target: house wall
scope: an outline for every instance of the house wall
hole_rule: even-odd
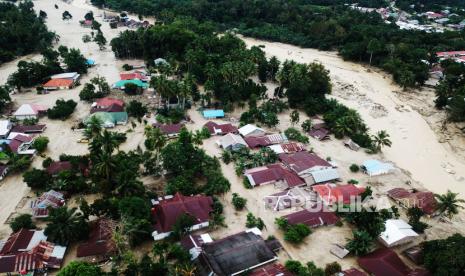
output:
[[[30,119],[38,119],[38,115],[15,115],[14,117],[19,120]]]
[[[161,240],[167,238],[172,232],[171,230],[170,232],[158,233],[157,231],[153,231],[155,232],[152,232],[152,236],[157,242],[157,240]],[[194,225],[188,230],[190,231],[195,231],[209,226],[209,221],[207,221],[202,223]]]

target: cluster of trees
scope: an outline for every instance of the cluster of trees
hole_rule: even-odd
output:
[[[268,147],[262,148],[257,152],[251,152],[249,148],[244,147],[239,150],[233,151],[223,151],[222,156],[222,160],[227,164],[233,161],[235,164],[235,170],[237,175],[242,175],[245,170],[265,165],[274,163],[278,161],[278,155]]]
[[[276,218],[275,223],[278,227],[280,229],[285,232],[284,233],[284,240],[296,244],[300,243],[308,236],[312,233],[311,229],[306,225],[301,223],[293,225],[289,224],[288,220],[287,219],[280,217],[282,218]]]
[[[294,260],[287,260],[285,264],[285,268],[290,272],[300,276],[315,276],[334,275],[332,274],[325,274],[325,272],[323,269],[319,268],[312,262],[307,262],[304,266],[301,262]]]
[[[41,62],[31,61],[19,61],[17,71],[10,75],[8,79],[8,83],[11,87],[15,87],[19,90],[23,87],[30,87],[44,83],[50,75],[61,73],[65,71],[65,69],[60,66],[60,62],[62,62],[66,65],[66,71],[71,72],[77,72],[81,74],[87,72],[87,61],[78,49],[71,48],[71,50],[64,46],[60,46],[57,51],[51,48],[47,48],[41,52],[43,57]]]
[[[255,227],[261,230],[265,227],[265,225],[263,221],[260,217],[256,217],[251,213],[250,212],[247,214],[246,221],[246,227],[249,228],[253,228]]]
[[[437,97],[435,101],[436,107],[440,109],[445,109],[448,115],[448,120],[455,122],[461,122],[465,121],[465,64],[461,63],[457,63],[450,60],[446,60],[441,63],[441,65],[444,70],[444,77],[436,87],[436,95]]]
[[[297,141],[301,143],[308,144],[309,142],[309,137],[303,134],[298,130],[295,128],[291,127],[287,129],[286,129],[284,133],[289,140],[292,140]]]
[[[71,116],[71,115],[74,111],[77,105],[77,103],[76,102],[72,100],[68,100],[66,101],[62,99],[58,99],[56,102],[54,107],[47,110],[47,114],[48,118],[53,119],[58,119],[65,120]]]
[[[45,17],[37,16],[33,8],[34,6],[31,1],[22,1],[17,5],[5,2],[0,3],[0,64],[11,60],[18,56],[25,55],[37,51],[45,50],[57,36],[52,32],[48,31],[44,21]]]
[[[283,111],[288,108],[288,105],[284,102],[276,98],[267,100],[257,107],[257,98],[256,94],[252,94],[249,100],[249,111],[244,112],[241,114],[240,121],[242,125],[258,122],[268,127],[275,127],[279,124],[279,120],[277,114]],[[265,90],[262,92],[266,92],[266,88]]]
[[[427,241],[422,244],[424,263],[425,267],[434,275],[462,275],[465,270],[465,263],[462,261],[465,260],[465,250],[463,250],[465,243],[465,237],[459,234],[454,235],[447,238],[447,239]]]
[[[395,81],[405,87],[423,84],[428,78],[428,65],[420,60],[431,61],[435,59],[434,52],[438,50],[454,50],[464,48],[465,42],[465,35],[460,32],[428,33],[412,30],[401,30],[394,24],[386,24],[377,13],[362,14],[343,5],[347,1],[294,1],[285,5],[282,0],[276,0],[242,1],[238,0],[204,1],[199,0],[183,1],[170,0],[161,2],[134,1],[126,0],[119,1],[113,0],[92,0],[95,5],[105,5],[117,9],[132,11],[137,13],[154,15],[165,22],[172,22],[180,17],[191,17],[203,22],[212,21],[218,29],[238,28],[240,32],[246,35],[264,39],[289,43],[301,46],[322,49],[337,49],[344,59],[369,63],[384,69],[393,75]],[[382,1],[363,1],[360,5],[376,6],[380,5]]]
[[[168,182],[166,186],[166,191],[169,195],[178,192],[187,195],[202,193],[210,195],[226,193],[230,188],[230,183],[223,175],[221,171],[217,169],[220,167],[219,159],[211,157],[195,145],[193,134],[183,127],[177,140],[168,144],[160,149],[158,141],[163,138],[155,137],[151,137],[152,141],[149,140],[148,144],[153,144],[155,149],[159,151],[162,162],[163,169],[169,173]],[[156,133],[157,137],[160,134]],[[156,155],[154,158],[158,158]]]
[[[84,101],[91,102],[95,99],[100,98],[102,98],[106,96],[110,93],[111,89],[105,78],[97,76],[91,79],[90,82],[85,84],[79,95],[80,99],[80,100]]]
[[[10,95],[11,89],[10,87],[6,85],[2,85],[1,87],[0,85],[0,113],[3,113],[6,107],[11,103],[11,99]]]
[[[99,46],[100,50],[106,49],[106,45],[107,41],[103,34],[101,30],[101,24],[97,21],[95,19],[92,11],[87,12],[84,17],[86,21],[87,20],[92,21],[91,29],[94,30],[94,31],[92,31],[90,36],[87,34],[83,36],[83,42],[85,43],[89,42],[93,40]],[[81,24],[84,24],[84,21],[80,21]],[[96,30],[97,34],[94,33]]]

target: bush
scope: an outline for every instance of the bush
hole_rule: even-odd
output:
[[[36,138],[33,143],[33,148],[37,150],[40,153],[44,152],[46,149],[48,145],[49,141],[48,137],[44,136],[40,136]]]
[[[29,229],[33,229],[36,227],[35,226],[32,221],[32,216],[29,214],[22,214],[14,218],[10,224],[10,226],[13,232],[16,232],[23,228]]]
[[[325,270],[325,275],[330,276],[334,275],[342,271],[341,265],[339,263],[335,262],[334,262],[326,265]]]
[[[138,94],[140,90],[138,86],[136,84],[130,83],[126,83],[125,85],[124,92],[129,95],[134,95]]]
[[[302,242],[304,238],[311,234],[311,230],[310,229],[307,225],[299,223],[300,224],[292,225],[288,226],[288,227],[284,235],[284,240],[296,244]]]
[[[291,128],[286,129],[284,133],[289,140],[293,140],[306,144],[309,142],[309,138],[306,136],[302,134],[296,129],[291,127]]]
[[[261,230],[265,227],[263,220],[260,218],[256,218],[252,213],[248,213],[247,215],[246,226],[247,228],[251,228],[256,227]]]
[[[47,114],[50,119],[59,119],[64,120],[70,117],[70,116],[74,111],[77,105],[76,101],[70,100],[66,101],[62,99],[58,99],[60,100],[57,100],[55,105],[52,109],[48,109]]]
[[[233,193],[232,196],[232,203],[234,206],[236,210],[241,210],[245,207],[247,200],[244,198],[240,197],[237,193]]]
[[[359,172],[360,168],[357,164],[352,164],[350,167],[350,171],[354,173],[355,173]]]

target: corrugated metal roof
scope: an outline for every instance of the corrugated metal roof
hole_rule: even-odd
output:
[[[321,183],[331,181],[340,178],[338,170],[334,168],[329,168],[327,169],[319,170],[311,172],[311,174],[313,178],[315,183]]]

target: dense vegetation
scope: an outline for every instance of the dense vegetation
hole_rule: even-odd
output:
[[[378,14],[362,14],[345,6],[339,4],[343,1],[310,1],[302,0],[289,2],[284,0],[232,1],[169,0],[165,1],[93,0],[96,5],[105,5],[117,9],[132,11],[141,14],[151,14],[166,22],[172,22],[176,17],[183,16],[192,17],[200,21],[214,21],[219,29],[237,28],[241,33],[258,38],[289,43],[301,46],[322,49],[337,49],[344,59],[370,63],[382,68],[392,74],[396,82],[405,87],[423,84],[428,77],[428,66],[420,60],[431,61],[435,59],[433,53],[439,50],[455,50],[465,48],[465,36],[463,32],[428,33],[415,31],[401,30],[393,24],[385,24]],[[190,35],[183,32],[180,36],[180,41],[187,41]],[[144,40],[137,40],[132,33],[132,43],[140,43]]]
[[[463,275],[465,272],[465,250],[463,250],[465,243],[465,238],[459,234],[456,234],[446,239],[440,240],[432,240],[423,243],[423,247],[424,263],[427,269],[434,275]]]
[[[444,77],[436,88],[436,95],[437,97],[435,101],[436,107],[441,109],[445,109],[448,115],[448,120],[454,122],[461,122],[465,121],[465,64],[452,62],[447,60],[440,63],[444,69]]]
[[[33,3],[30,1],[22,1],[17,6],[13,4],[4,2],[0,3],[0,64],[11,60],[18,56],[19,56],[42,50],[48,47],[55,38],[55,34],[48,31],[46,26],[44,23],[44,18],[37,16],[33,8]]]

